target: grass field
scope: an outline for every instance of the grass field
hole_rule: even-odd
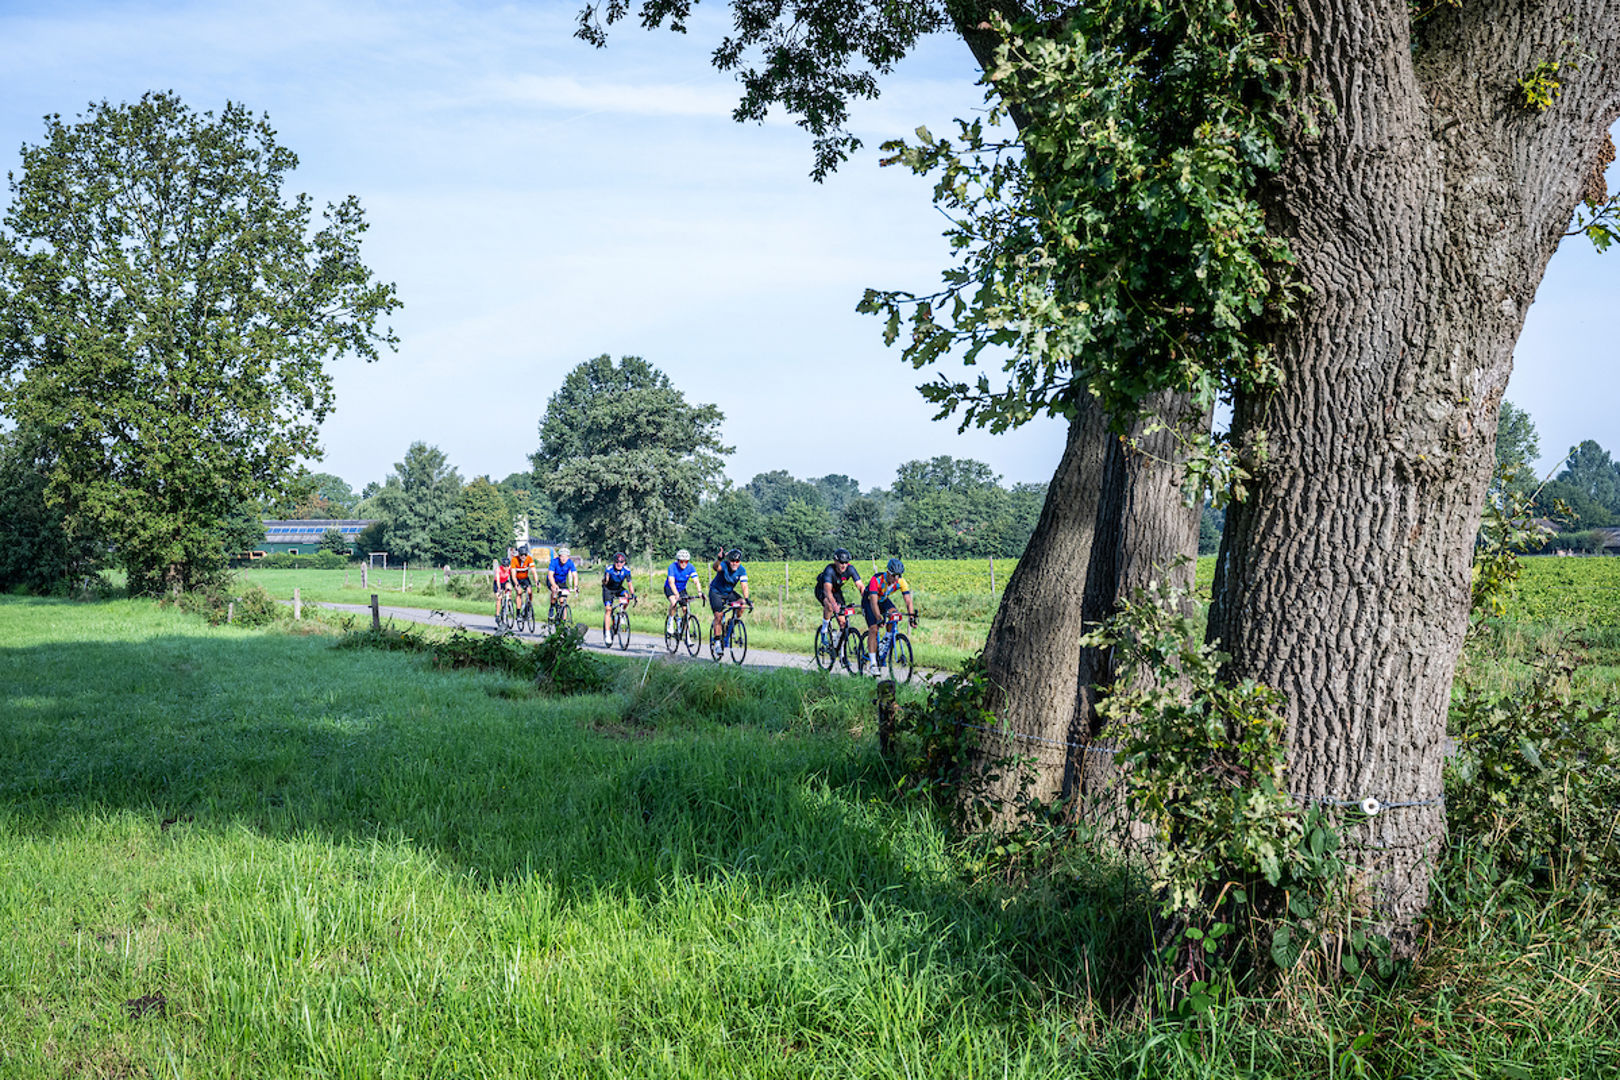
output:
[[[1162,1016],[1142,980],[1146,903],[1130,876],[1077,850],[1056,873],[1013,885],[982,848],[952,840],[920,805],[896,797],[871,736],[866,686],[812,674],[618,663],[612,692],[562,701],[536,697],[529,685],[486,674],[432,671],[413,655],[337,649],[321,634],[220,628],[138,601],[80,604],[0,598],[0,1016],[0,1075],[10,1080],[67,1077],[1422,1077],[1605,1078],[1620,1075],[1616,928],[1578,898],[1548,901],[1507,883],[1443,881],[1434,901],[1427,959],[1388,986],[1326,988],[1305,979],[1258,1000],[1226,1000],[1200,1022]]]

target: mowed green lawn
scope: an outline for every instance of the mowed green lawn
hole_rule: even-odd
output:
[[[613,692],[557,702],[501,676],[431,670],[415,655],[334,649],[331,637],[221,628],[140,601],[80,604],[0,598],[0,1009],[0,1077],[1068,1077],[1613,1076],[1620,1066],[1612,929],[1556,917],[1504,886],[1483,906],[1437,890],[1430,958],[1390,989],[1323,991],[1306,982],[1260,1001],[1233,1001],[1193,1024],[1159,1014],[1142,977],[1147,903],[1128,875],[1075,851],[1059,873],[1018,882],[981,847],[953,842],[918,803],[899,797],[874,748],[865,685],[808,673],[617,662]]]

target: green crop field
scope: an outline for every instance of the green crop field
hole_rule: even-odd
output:
[[[1255,999],[1224,998],[1199,1020],[1168,1015],[1144,977],[1147,901],[1133,875],[1077,847],[1039,879],[1009,875],[984,847],[954,839],[921,803],[899,796],[873,744],[866,684],[801,672],[752,673],[708,665],[615,663],[609,692],[557,701],[499,675],[433,670],[415,655],[336,648],[323,626],[254,631],[219,626],[144,602],[71,603],[0,598],[0,1039],[0,1075],[12,1080],[76,1077],[1154,1077],[1158,1078],[1609,1077],[1620,1071],[1614,931],[1586,901],[1552,908],[1508,882],[1478,882],[1479,896],[1437,886],[1425,962],[1384,986],[1289,983]]]

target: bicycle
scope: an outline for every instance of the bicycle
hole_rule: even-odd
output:
[[[551,602],[547,612],[545,633],[549,635],[561,626],[571,621],[571,612],[567,599],[571,591],[567,589],[559,589],[557,599]],[[533,627],[533,616],[531,612],[530,618],[531,630]]]
[[[524,633],[527,626],[527,632],[532,633],[536,627],[536,620],[532,602],[532,590],[525,592],[525,597],[521,607],[515,607],[512,625],[516,633]]]
[[[611,619],[611,628],[610,641],[618,645],[622,652],[629,648],[631,636],[630,628],[629,607],[635,606],[639,598],[633,595],[620,594],[614,601]]]
[[[835,662],[841,663],[846,670],[852,670],[846,652],[846,643],[852,636],[857,638],[863,633],[850,622],[852,615],[859,613],[860,609],[857,605],[844,605],[838,613],[843,617],[843,625],[833,620],[825,620],[816,632],[813,650],[815,664],[822,671],[831,671]]]
[[[498,633],[504,633],[514,627],[516,616],[515,600],[510,589],[502,590],[501,597],[496,617],[496,628]]]
[[[880,674],[887,666],[890,680],[897,682],[909,682],[913,674],[913,656],[911,644],[907,635],[898,632],[898,622],[907,616],[901,611],[890,611],[886,618],[886,626],[879,636],[877,659],[877,670]],[[844,658],[846,665],[850,664],[849,654],[852,648],[856,657],[854,667],[857,672],[864,674],[866,665],[870,662],[864,647],[864,634],[846,637]]]
[[[743,609],[752,610],[753,606],[749,600],[737,599],[727,603],[722,622],[722,634],[718,638],[711,636],[709,644],[711,658],[718,663],[723,653],[729,651],[734,663],[741,664],[747,653],[747,631],[742,616]]]
[[[681,595],[676,598],[680,613],[666,619],[664,639],[666,650],[673,655],[683,643],[689,656],[696,656],[698,651],[701,639],[701,618],[690,611],[690,596]]]

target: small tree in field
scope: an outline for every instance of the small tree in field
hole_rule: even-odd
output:
[[[318,457],[317,430],[334,402],[326,360],[351,352],[375,360],[379,343],[394,346],[392,331],[376,332],[377,319],[399,306],[392,285],[376,283],[358,255],[364,216],[353,196],[325,208],[323,226],[312,233],[308,196],[283,197],[283,184],[298,158],[278,143],[268,120],[230,103],[219,114],[194,112],[171,93],[149,93],[134,105],[93,104],[75,124],[50,115],[42,143],[25,147],[0,236],[0,411],[48,442],[46,499],[61,510],[67,531],[118,553],[133,593],[190,588],[223,567],[224,522],[235,508],[282,494],[299,458]]]

